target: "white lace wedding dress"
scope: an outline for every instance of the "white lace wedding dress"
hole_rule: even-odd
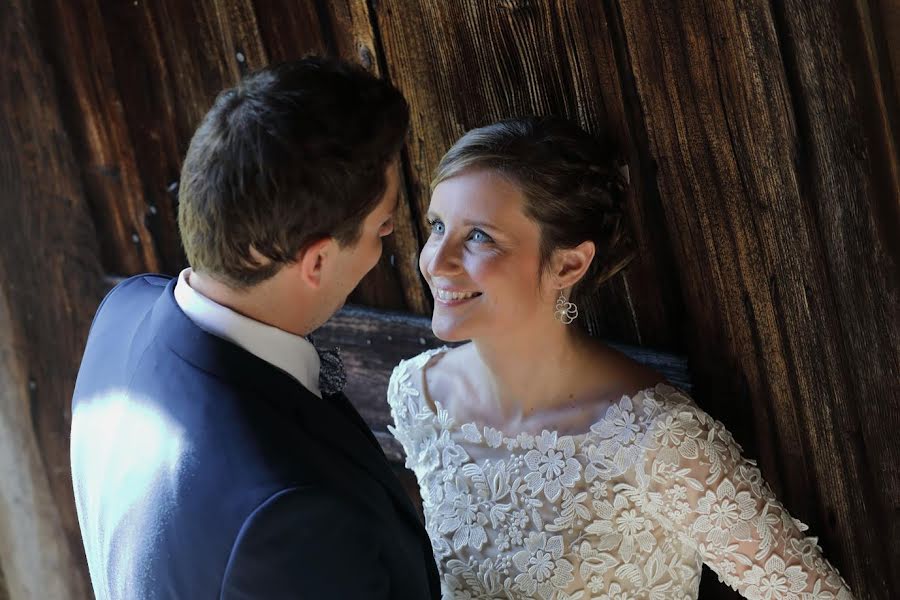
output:
[[[697,599],[702,563],[706,563],[727,583],[751,599],[846,600],[852,595],[835,569],[823,558],[814,538],[803,535],[806,526],[791,517],[775,498],[754,463],[746,459],[728,431],[676,388],[660,385],[622,399],[583,435],[513,433],[454,421],[435,398],[436,414],[425,400],[423,367],[444,348],[424,353],[395,367],[387,394],[395,425],[389,429],[405,448],[407,465],[418,477],[425,516],[441,578],[443,599],[635,600]]]

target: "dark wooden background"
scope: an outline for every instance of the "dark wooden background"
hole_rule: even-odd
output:
[[[432,302],[416,270],[430,172],[449,145],[466,130],[510,115],[555,113],[571,117],[590,129],[609,128],[626,148],[633,189],[630,213],[640,243],[641,257],[597,295],[589,311],[590,330],[603,337],[688,356],[697,401],[729,426],[795,516],[806,522],[860,598],[900,598],[900,393],[898,103],[900,24],[899,0],[604,0],[600,1],[410,0],[9,0],[0,11],[0,460],[0,599],[88,599],[90,590],[73,502],[68,460],[69,400],[89,323],[110,278],[146,271],[174,274],[185,265],[174,220],[180,163],[192,131],[218,91],[248,70],[313,51],[351,58],[390,78],[407,95],[413,124],[404,155],[404,202],[384,259],[351,297],[358,304],[427,316]],[[731,598],[735,595],[707,577],[701,598]]]

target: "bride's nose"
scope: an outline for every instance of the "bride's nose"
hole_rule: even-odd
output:
[[[423,271],[427,270],[427,274],[433,277],[438,276],[444,276],[456,274],[462,270],[461,251],[460,245],[447,237],[439,242],[434,242],[423,250]]]

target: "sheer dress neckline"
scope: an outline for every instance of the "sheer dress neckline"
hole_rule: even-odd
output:
[[[598,409],[599,417],[593,420],[587,430],[575,433],[563,433],[559,430],[543,428],[541,432],[522,431],[512,432],[474,421],[462,421],[451,415],[442,402],[433,398],[427,387],[425,373],[432,364],[434,357],[449,352],[452,348],[446,345],[426,351],[427,357],[419,370],[418,385],[422,393],[422,405],[432,417],[434,426],[439,426],[443,421],[445,430],[461,432],[469,443],[499,447],[496,440],[508,447],[519,445],[511,442],[524,438],[537,439],[543,436],[552,436],[559,439],[570,438],[574,441],[582,440],[593,433],[607,421],[616,419],[627,412],[635,402],[645,399],[650,393],[664,395],[681,391],[670,383],[662,382],[641,389],[631,394],[623,394],[617,399]]]

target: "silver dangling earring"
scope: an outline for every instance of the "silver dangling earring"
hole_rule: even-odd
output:
[[[578,316],[578,309],[576,304],[567,300],[561,291],[557,301],[555,313],[556,319],[565,325],[571,324]]]

